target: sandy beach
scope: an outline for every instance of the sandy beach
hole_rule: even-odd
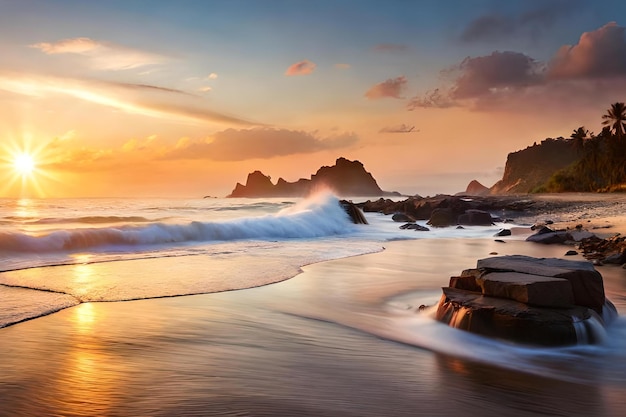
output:
[[[502,243],[489,239],[420,240],[388,242],[382,252],[309,265],[293,279],[259,288],[213,294],[112,303],[84,303],[48,316],[1,329],[0,394],[0,416],[186,415],[253,416],[403,416],[415,415],[522,416],[564,415],[571,416],[620,416],[626,408],[626,381],[617,351],[626,351],[625,321],[610,335],[612,347],[599,356],[595,348],[550,351],[519,348],[501,344],[487,344],[421,316],[416,307],[435,304],[450,276],[475,265],[476,260],[495,253],[562,257],[567,246],[530,244],[516,237]],[[626,310],[626,270],[613,266],[601,267],[608,296],[623,315]],[[168,271],[162,263],[154,273]]]

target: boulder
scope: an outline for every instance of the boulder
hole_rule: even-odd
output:
[[[465,213],[459,216],[457,222],[462,225],[488,226],[493,224],[492,216],[488,212],[481,210],[474,209],[470,209],[465,211]]]
[[[512,235],[512,233],[510,229],[501,229],[501,230],[494,235],[494,236],[499,237],[508,236]]]
[[[443,288],[443,293],[436,312],[436,319],[459,329],[468,331],[484,336],[521,343],[545,346],[559,346],[570,345],[578,343],[577,329],[578,323],[589,323],[592,318],[592,310],[580,306],[564,309],[535,307],[512,300],[485,296],[479,293],[451,288]],[[595,342],[592,338],[586,342]]]
[[[565,242],[573,240],[569,232],[565,231],[553,231],[547,227],[543,227],[534,234],[528,237],[526,241],[545,244],[566,243]]]
[[[615,307],[604,296],[602,277],[589,262],[549,258],[535,258],[519,255],[494,257],[478,260],[476,268],[464,270],[461,275],[451,277],[449,287],[445,287],[437,309],[436,319],[451,326],[486,336],[535,345],[552,346],[568,345],[578,343],[593,343],[599,340],[598,330],[616,317]]]
[[[420,231],[430,231],[430,229],[424,226],[422,226],[416,223],[407,223],[401,226],[400,225],[400,229],[404,229]]]
[[[406,223],[407,222],[415,222],[415,219],[411,216],[407,214],[398,212],[397,212],[392,215],[392,220],[395,222],[402,222]]]
[[[437,208],[432,211],[430,218],[426,224],[436,227],[447,227],[456,224],[453,214],[452,210],[448,208]]]

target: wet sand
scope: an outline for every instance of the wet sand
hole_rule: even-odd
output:
[[[425,337],[433,325],[417,327],[415,335],[404,325],[412,321],[419,303],[434,304],[450,275],[475,265],[476,260],[492,253],[540,256],[562,256],[567,247],[531,244],[510,238],[503,243],[482,239],[390,241],[383,252],[309,265],[293,279],[259,288],[204,295],[124,302],[84,303],[49,316],[0,329],[0,416],[187,415],[252,416],[411,416],[415,415],[512,416],[621,416],[626,408],[626,377],[603,359],[559,354],[555,359],[519,356],[512,350],[502,357],[510,366],[490,365],[489,360],[471,359],[436,348],[441,343],[455,344],[459,352],[472,349],[471,339],[453,337],[435,327],[434,336]],[[602,266],[608,294],[623,315],[626,310],[626,269]],[[617,350],[626,348],[626,335],[619,334]],[[538,361],[541,372],[525,372]],[[487,351],[497,357],[500,344]],[[413,335],[426,338],[412,344]]]

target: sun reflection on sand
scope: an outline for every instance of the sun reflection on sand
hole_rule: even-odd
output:
[[[119,382],[120,371],[111,368],[112,362],[102,338],[100,337],[98,328],[99,318],[98,308],[91,303],[82,303],[72,309],[73,313],[68,321],[73,329],[74,339],[64,356],[62,377],[57,379],[58,399],[58,409],[61,415],[85,415],[87,409],[91,413],[97,412],[98,415],[107,415],[112,406],[116,403],[115,393],[119,391]]]

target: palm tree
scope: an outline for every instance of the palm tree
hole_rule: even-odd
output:
[[[606,114],[601,117],[605,120],[601,123],[604,125],[611,125],[615,135],[620,141],[625,134],[626,128],[626,105],[622,102],[616,102],[611,105]]]
[[[584,145],[584,141],[588,136],[591,133],[583,127],[585,126],[582,126],[577,129],[573,130],[573,132],[570,137],[573,141],[574,148],[578,154],[582,153]]]

